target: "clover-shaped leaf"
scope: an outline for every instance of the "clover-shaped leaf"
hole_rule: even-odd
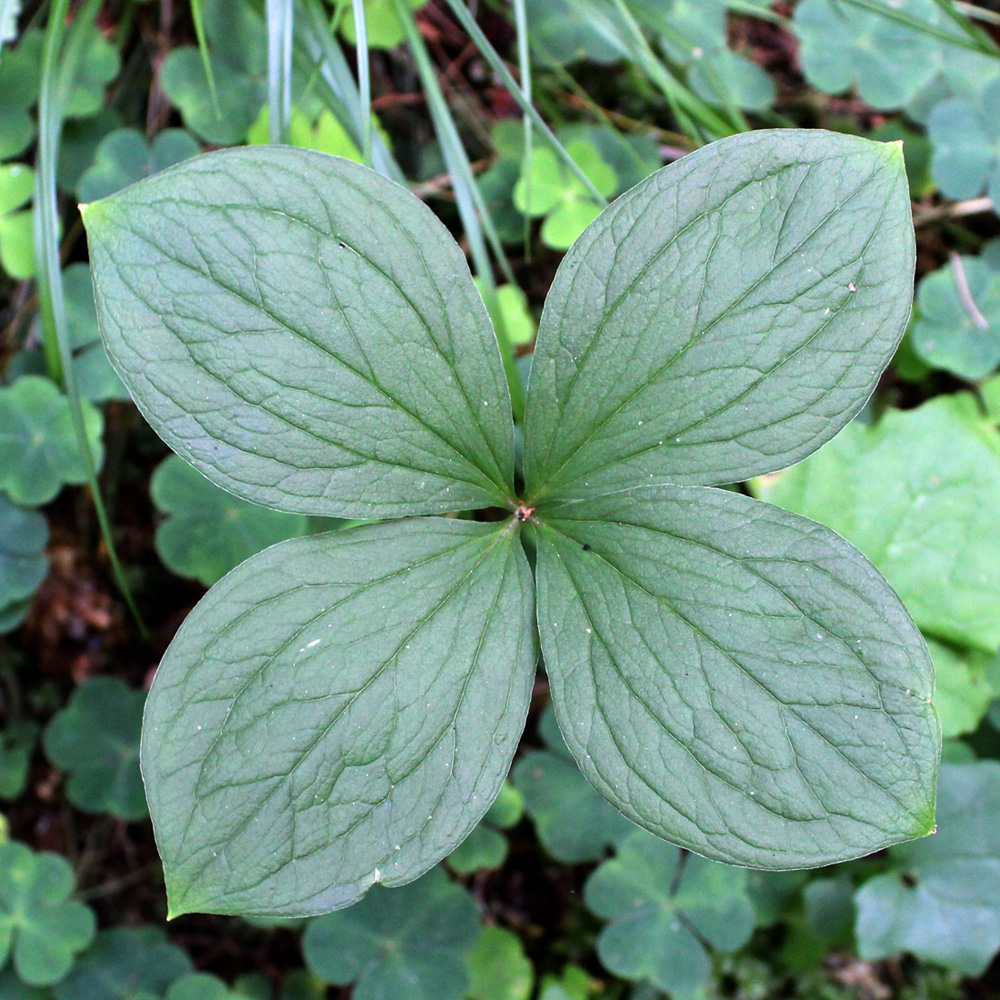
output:
[[[679,849],[641,831],[634,831],[619,847],[616,857],[603,863],[587,880],[584,899],[589,910],[610,922],[598,936],[597,949],[603,965],[613,973],[632,980],[648,980],[665,992],[689,994],[705,983],[711,970],[707,945],[724,952],[733,951],[745,944],[754,929],[754,911],[747,892],[748,872],[693,856],[685,856]]]
[[[151,496],[159,511],[168,517],[157,527],[155,541],[158,554],[166,566],[178,575],[193,578],[209,586],[251,555],[282,540],[306,534],[309,527],[306,516],[271,510],[242,500],[214,485],[195,469],[176,456],[169,456],[155,471],[151,481]]]
[[[0,493],[0,611],[31,597],[40,585],[46,574],[48,566],[45,550],[48,540],[48,526],[44,517],[35,511],[25,510],[12,503]]]
[[[86,469],[73,432],[68,402],[52,381],[36,376],[25,376],[16,380],[13,385],[0,388],[0,490],[4,490],[15,503],[30,506],[40,505],[53,499],[65,483],[83,483],[86,478]],[[86,429],[99,465],[101,455],[101,434],[103,423],[100,412],[88,404],[84,404],[83,411]]]
[[[933,367],[943,369],[965,379],[978,380],[994,371],[1000,362],[1000,271],[986,256],[966,257],[955,254],[948,265],[925,276],[920,282],[917,301],[917,317],[911,329],[910,338],[917,356]]]
[[[517,208],[526,215],[545,218],[541,231],[542,241],[554,249],[567,249],[600,212],[601,207],[578,178],[574,176],[548,145],[532,148],[530,160],[514,188],[513,201]],[[613,169],[602,160],[596,148],[587,141],[577,140],[568,144],[567,151],[601,194],[608,196],[616,190],[618,182]]]
[[[13,278],[21,280],[34,276],[34,259],[32,223],[32,211],[23,207],[31,201],[34,184],[34,174],[30,167],[19,164],[1,164],[0,169],[0,266]]]
[[[158,134],[151,143],[137,129],[126,128],[113,131],[102,139],[96,150],[93,162],[80,179],[77,186],[78,197],[86,202],[105,197],[132,183],[200,153],[200,146],[192,136],[182,129],[168,129]]]
[[[548,853],[557,860],[571,864],[597,860],[604,856],[608,848],[623,839],[634,828],[582,777],[556,728],[548,742],[552,749],[548,751],[530,751],[519,759],[513,770],[514,783],[524,798],[525,809],[533,822],[539,839]],[[548,710],[543,720],[542,731],[555,727],[554,717]]]
[[[99,933],[92,947],[76,962],[71,971],[55,988],[56,1000],[144,1000],[150,996],[159,997],[180,977],[192,972],[191,961],[184,950],[168,942],[161,929],[152,927],[118,928]]]
[[[164,996],[164,1000],[248,1000],[239,990],[231,991],[224,981],[213,975],[205,973],[187,973],[174,980]]]
[[[495,508],[481,517],[406,519],[282,542],[256,555],[219,582],[180,629],[158,670],[145,711],[142,764],[173,915],[194,908],[272,916],[306,915],[356,902],[373,883],[406,884],[456,848],[497,797],[525,719],[536,659],[536,620],[560,729],[584,774],[628,817],[656,834],[714,858],[767,868],[809,866],[853,857],[931,830],[939,729],[930,704],[931,664],[920,634],[880,575],[841,538],[821,526],[733,492],[706,488],[790,465],[833,436],[863,405],[904,332],[912,288],[913,241],[907,185],[900,148],[827,133],[781,130],[736,136],[700,150],[641,182],[591,224],[560,265],[541,319],[525,410],[523,492],[515,487],[511,411],[499,351],[461,251],[428,209],[402,189],[357,164],[290,147],[242,148],[197,157],[85,209],[102,329],[115,364],[149,421],[184,458],[234,494],[287,511],[367,519]],[[537,548],[538,606],[521,533]]]
[[[108,812],[124,820],[143,819],[147,813],[138,762],[139,739],[145,693],[130,688],[119,679],[104,677],[87,682],[74,692],[66,707],[56,714],[45,730],[43,742],[46,754],[51,762],[69,775],[66,789],[69,800],[79,808],[91,812]]]
[[[68,81],[62,111],[69,118],[88,116],[98,112],[104,103],[106,86],[118,75],[120,64],[119,50],[105,37],[98,25],[92,24],[82,29],[80,40],[80,55],[76,62],[74,73]]]
[[[364,0],[367,42],[370,48],[389,49],[396,47],[404,40],[405,32],[396,10],[394,0]],[[339,13],[340,32],[351,45],[356,43],[354,23],[349,0],[332,0]],[[405,0],[406,5],[413,10],[419,9],[427,0]]]
[[[809,82],[821,90],[833,94],[843,92],[853,85],[868,104],[881,109],[902,108],[939,71],[948,43],[873,10],[864,9],[842,0],[803,0],[795,8],[793,22],[800,44],[799,54],[803,70]],[[927,23],[936,31],[958,30],[942,13],[933,0],[891,0],[892,9]]]
[[[34,135],[35,127],[29,110],[37,99],[39,89],[42,48],[42,31],[31,29],[24,32],[14,48],[5,45],[0,62],[0,146],[0,160],[6,160],[19,155],[29,146]]]
[[[287,143],[302,148],[339,156],[359,162],[363,159],[362,153],[343,125],[328,108],[323,108],[314,120],[300,108],[293,108],[289,119]],[[269,111],[265,104],[247,135],[247,144],[264,145],[269,143]]]
[[[529,1000],[534,982],[534,970],[531,962],[525,954],[521,940],[516,934],[504,928],[496,926],[486,926],[482,931],[472,951],[468,953],[467,962],[470,974],[470,983],[466,994],[469,1000]]]
[[[1000,128],[995,111],[1000,101],[1000,77],[986,82],[976,100],[957,98],[943,101],[935,106],[927,121],[928,133],[934,148],[931,166],[933,176],[943,195],[954,198],[973,197],[985,191],[995,206],[1000,206]]]
[[[477,871],[499,868],[507,858],[508,842],[501,831],[515,826],[523,814],[523,796],[513,785],[505,782],[496,799],[480,823],[447,859],[449,867],[460,875],[467,875]]]
[[[22,792],[26,782],[31,756],[37,741],[39,726],[29,719],[14,719],[0,731],[0,798],[9,800],[17,798]]]
[[[690,68],[690,84],[695,92],[711,103],[731,103],[749,110],[762,110],[770,106],[775,96],[775,84],[761,67],[727,47],[726,4],[721,0],[628,0],[629,6],[640,21],[659,34],[665,49],[674,61]]]
[[[537,65],[546,66],[559,66],[585,58],[600,63],[611,63],[625,58],[628,53],[614,19],[611,23],[612,30],[608,30],[607,17],[616,18],[612,5],[601,5],[601,17],[595,19],[591,6],[579,0],[526,0],[526,17],[530,26],[529,39]]]
[[[391,893],[376,889],[351,911],[325,915],[310,922],[303,938],[303,951],[308,968],[323,980],[336,985],[355,984],[352,995],[356,1000],[393,1000],[404,996],[412,1000],[463,1000],[469,985],[468,958],[479,938],[480,918],[472,897],[437,868],[407,887]]]
[[[23,843],[11,841],[0,844],[0,968],[10,959],[19,978],[28,985],[48,985],[62,979],[71,968],[76,954],[88,946],[95,936],[96,923],[92,911],[84,904],[68,900],[74,889],[74,876],[69,864],[63,857],[48,852],[36,853]]]
[[[890,850],[891,871],[867,881],[857,893],[856,937],[862,958],[881,958],[903,950],[974,977],[984,972],[1000,945],[1000,762],[983,761],[974,763],[942,766],[939,794],[937,835],[924,841]]]
[[[954,642],[991,651],[1000,643],[1000,539],[994,529],[995,511],[1000,509],[1000,434],[981,416],[973,396],[941,396],[912,411],[888,411],[873,428],[855,423],[813,457],[762,486],[761,497],[829,525],[873,559],[926,632]]]
[[[266,97],[266,34],[260,16],[243,0],[204,0],[202,7],[205,30],[209,44],[209,60],[214,87],[209,84],[202,55],[196,46],[176,47],[168,54],[161,68],[161,82],[165,93],[182,114],[186,126],[205,141],[219,145],[229,145],[241,142],[254,122]]]

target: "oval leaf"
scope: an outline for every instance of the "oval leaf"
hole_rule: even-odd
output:
[[[297,917],[339,908],[358,900],[375,881],[394,886],[413,880],[454,848],[480,820],[501,788],[525,720],[535,664],[531,574],[512,526],[435,519],[375,525],[283,542],[249,559],[216,585],[189,616],[165,655],[146,704],[141,761],[172,913],[192,911]]]
[[[557,716],[567,743],[586,775],[624,814],[655,834],[710,858],[757,868],[811,867],[860,856],[895,842],[924,835],[933,828],[934,779],[941,739],[930,701],[934,674],[921,636],[884,580],[858,552],[823,526],[731,492],[664,485],[553,507],[538,535],[538,623]]]
[[[472,508],[505,502],[511,494],[513,442],[509,399],[495,337],[459,247],[429,209],[399,186],[352,162],[288,146],[225,150],[192,159],[84,209],[101,325],[112,361],[149,423],[175,451],[219,485],[256,503],[295,512],[374,518]]]
[[[817,130],[756,131],[717,142],[652,175],[602,213],[564,258],[544,307],[529,386],[525,430],[525,462],[529,496],[589,497],[653,479],[685,485],[733,482],[792,464],[833,436],[864,404],[901,337],[911,308],[914,249],[907,182],[900,147]]]

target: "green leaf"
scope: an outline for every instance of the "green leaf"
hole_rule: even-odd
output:
[[[0,161],[19,156],[30,144],[35,132],[35,127],[29,110],[37,99],[39,90],[42,46],[42,31],[34,29],[24,31],[15,48],[5,47],[0,62]]]
[[[517,935],[504,928],[496,926],[488,926],[483,928],[475,947],[468,955],[467,962],[471,980],[466,995],[471,1000],[527,1000],[531,996],[534,979],[534,970]]]
[[[988,680],[986,666],[991,656],[980,652],[958,650],[930,640],[928,644],[933,660],[936,680],[934,705],[941,723],[944,738],[956,737],[974,731],[989,708],[991,702],[996,694]]]
[[[247,1000],[240,992],[231,992],[225,982],[216,976],[204,973],[188,973],[175,980],[167,991],[164,1000]]]
[[[93,162],[78,181],[77,192],[80,199],[87,202],[106,197],[141,179],[198,154],[201,148],[192,136],[182,129],[168,129],[158,134],[151,144],[138,129],[126,128],[110,132],[97,146]]]
[[[539,1000],[585,1000],[596,991],[597,984],[585,970],[579,966],[571,963],[566,965],[561,975],[557,977],[550,973],[542,977]]]
[[[220,152],[188,161],[85,210],[101,323],[111,357],[148,421],[170,446],[213,481],[248,500],[291,511],[350,517],[387,517],[512,503],[513,442],[509,398],[495,338],[460,249],[432,212],[403,189],[360,165],[300,149],[262,146]]]
[[[329,109],[323,108],[315,121],[300,108],[292,108],[287,141],[289,145],[343,157],[361,163],[363,156],[348,132]],[[253,145],[265,145],[269,143],[269,108],[264,104],[257,119],[247,135],[247,143]]]
[[[616,857],[602,864],[589,878],[584,889],[587,909],[612,922],[599,933],[597,951],[603,965],[617,975],[634,980],[648,980],[666,992],[687,995],[708,981],[711,963],[703,942],[722,951],[734,951],[748,941],[754,927],[754,912],[747,893],[748,873],[744,870],[723,866],[698,857],[683,858],[679,848],[636,830],[622,844]]]
[[[938,800],[938,831],[932,838],[890,850],[891,872],[866,881],[855,897],[858,910],[856,933],[860,955],[866,959],[882,958],[903,950],[971,976],[983,974],[1000,945],[1000,762],[982,761],[974,763],[942,766]]]
[[[86,479],[86,469],[77,447],[67,400],[53,383],[42,377],[24,376],[8,387],[0,387],[0,490],[5,490],[15,503],[30,506],[47,503],[54,498],[65,483],[83,483]],[[86,428],[98,466],[101,460],[101,435],[103,423],[100,412],[85,402],[83,412]]]
[[[122,115],[116,109],[105,107],[96,114],[83,119],[69,120],[65,123],[59,149],[57,173],[58,184],[61,189],[74,192],[80,178],[92,163],[98,146],[105,136],[124,125]]]
[[[69,975],[58,984],[55,991],[57,1000],[136,1000],[161,996],[177,978],[192,971],[191,961],[182,949],[168,942],[160,929],[152,927],[118,928],[101,932],[90,949],[77,961]]]
[[[888,411],[874,428],[855,423],[813,457],[761,486],[761,497],[830,526],[864,552],[885,575],[919,625],[928,634],[989,651],[1000,645],[1000,540],[995,529],[995,511],[1000,510],[1000,436],[992,424],[982,418],[971,395],[941,396],[912,411]]]
[[[36,853],[22,843],[12,841],[0,844],[0,968],[12,955],[14,968],[20,980],[30,985],[47,985],[62,979],[71,968],[76,954],[86,948],[94,938],[96,923],[92,911],[83,903],[67,901],[74,890],[74,873],[65,858],[48,852]]]
[[[49,566],[45,551],[48,540],[48,526],[44,517],[37,512],[21,509],[9,501],[6,496],[0,493],[0,609],[34,595],[46,575]]]
[[[34,255],[31,209],[21,210],[32,198],[34,182],[34,173],[30,167],[20,164],[2,164],[0,168],[0,264],[10,277],[19,280],[24,280],[34,276]]]
[[[103,344],[98,323],[90,270],[88,264],[77,262],[68,266],[63,272],[63,283],[68,333],[72,350],[78,391],[83,398],[91,401],[130,400],[127,391],[111,365]]]
[[[201,55],[195,46],[173,48],[163,62],[160,77],[164,92],[181,113],[186,126],[203,140],[216,145],[232,145],[242,141],[253,124],[265,95],[265,88],[261,79],[250,75],[213,53],[209,61],[214,80],[217,105],[213,102]]]
[[[157,553],[168,568],[178,575],[196,579],[209,587],[243,561],[262,549],[289,538],[307,534],[309,527],[308,518],[303,515],[283,513],[248,503],[216,487],[200,473],[177,456],[170,456],[157,467],[150,484],[150,495],[158,510],[167,516],[157,527],[155,538]]]
[[[84,684],[73,693],[66,707],[55,715],[45,730],[43,741],[46,754],[51,762],[69,775],[66,788],[68,798],[77,807],[89,812],[106,812],[125,820],[142,820],[147,814],[138,762],[139,741],[145,692],[132,689],[116,678],[99,677]]]
[[[532,148],[530,161],[513,189],[513,202],[518,209],[529,216],[546,216],[541,233],[543,242],[554,249],[567,249],[599,214],[601,209],[580,180],[571,173],[549,146]],[[567,146],[567,151],[602,195],[609,196],[618,188],[618,180],[612,168],[603,161],[597,149],[585,140],[573,140]]]
[[[628,489],[602,497],[538,508],[538,628],[556,712],[565,740],[588,779],[630,819],[661,837],[714,859],[760,868],[810,867],[860,856],[902,839],[926,835],[933,827],[934,774],[940,750],[940,730],[930,706],[934,675],[923,641],[902,605],[872,566],[843,540],[822,526],[729,491],[668,486]]]
[[[280,543],[244,563],[215,586],[186,620],[160,665],[146,709],[141,761],[173,914],[195,909],[280,916],[305,915],[348,906],[377,881],[396,886],[411,881],[455,848],[483,816],[501,787],[525,719],[535,664],[530,571],[511,526],[442,518],[367,526]]]
[[[602,63],[612,63],[624,59],[628,54],[619,33],[604,31],[605,25],[589,16],[590,12],[574,0],[525,0],[526,16],[530,28],[529,41],[537,63],[541,66],[558,66],[584,59]],[[607,4],[607,16],[615,18],[614,10]]]
[[[18,798],[22,793],[26,783],[31,757],[37,742],[39,726],[31,720],[16,717],[0,731],[0,798],[11,800]]]
[[[713,143],[651,176],[605,210],[562,261],[543,311],[528,391],[525,430],[525,473],[530,506],[545,496],[587,497],[652,479],[683,484],[732,482],[800,460],[829,438],[861,408],[903,334],[912,294],[913,241],[907,184],[900,149],[849,136],[814,131],[758,131]]]
[[[556,860],[569,864],[598,860],[604,855],[608,847],[618,842],[633,829],[632,825],[593,789],[572,760],[548,751],[530,751],[519,759],[513,770],[515,785],[524,797],[526,810],[533,821],[538,837],[546,851]]]
[[[940,102],[934,108],[927,121],[928,133],[934,148],[931,167],[933,176],[943,194],[952,198],[970,198],[986,192],[995,205],[1000,205],[1000,127],[996,119],[995,109],[1000,98],[1000,77],[987,82],[976,100],[957,98]]]
[[[441,869],[434,869],[418,882],[391,893],[378,888],[348,912],[326,914],[310,922],[303,938],[303,952],[308,968],[322,979],[339,986],[354,982],[353,1000],[463,1000],[470,980],[466,964],[479,935],[480,918],[472,897],[463,889],[448,880]]]
[[[855,86],[862,99],[876,109],[902,108],[932,78],[941,66],[941,51],[948,48],[947,43],[876,12],[871,12],[837,0],[803,0],[795,8],[793,22],[800,43],[799,56],[803,70],[810,83],[827,93],[836,94]],[[889,0],[892,9],[918,19],[940,30],[946,30],[953,23],[944,18],[934,0]]]
[[[393,0],[364,0],[367,40],[370,49],[391,49],[401,44],[405,36],[404,31],[396,12]],[[335,0],[336,5],[343,11],[340,16],[339,25],[341,35],[352,45],[356,44],[354,20],[351,14],[351,0]],[[415,11],[423,6],[426,0],[406,0],[407,7]]]
[[[118,51],[95,23],[83,28],[82,52],[76,63],[75,74],[67,83],[62,110],[65,116],[71,118],[88,116],[98,112],[104,104],[107,85],[119,74],[120,62]]]
[[[454,851],[448,855],[447,864],[457,874],[463,876],[480,871],[490,871],[501,867],[506,859],[508,851],[507,839],[501,833],[484,822],[479,824]]]
[[[911,331],[911,339],[917,355],[933,367],[946,370],[964,379],[979,380],[994,371],[1000,363],[1000,270],[985,257],[968,257],[955,255],[950,264],[925,276],[920,282],[917,301],[918,313]]]

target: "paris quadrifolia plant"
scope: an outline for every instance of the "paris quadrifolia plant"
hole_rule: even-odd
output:
[[[461,843],[495,800],[519,742],[541,653],[562,735],[586,776],[630,821],[705,857],[762,869],[802,868],[853,858],[932,831],[940,735],[932,704],[933,670],[919,631],[880,574],[842,538],[816,523],[719,486],[783,468],[814,452],[860,410],[894,351],[910,312],[915,249],[900,146],[818,131],[780,130],[742,134],[710,145],[649,177],[603,211],[564,257],[544,306],[527,393],[522,469],[515,457],[515,429],[498,344],[460,248],[430,210],[403,188],[352,162],[290,147],[237,148],[195,158],[84,208],[103,334],[112,360],[148,422],[176,452],[224,489],[272,509],[377,522],[279,543],[250,558],[215,585],[189,616],[163,658],[145,708],[141,758],[146,791],[165,872],[170,912],[308,915],[351,905],[375,883],[393,886],[413,881]]]

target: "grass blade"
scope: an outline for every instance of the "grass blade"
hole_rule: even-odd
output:
[[[114,579],[143,636],[148,634],[117,555],[110,523],[101,495],[94,459],[86,433],[81,400],[76,382],[68,330],[59,251],[56,171],[63,120],[63,100],[84,52],[85,29],[92,24],[100,6],[100,0],[88,0],[73,24],[69,41],[63,46],[69,0],[53,0],[45,33],[41,85],[38,107],[38,149],[35,195],[35,245],[38,296],[43,332],[43,342],[50,374],[62,382],[68,399],[74,432],[87,472],[87,480]]]
[[[355,45],[359,88],[359,113],[361,129],[363,162],[368,166],[372,166],[371,87],[369,57],[367,37],[367,26],[364,5],[364,0],[352,0],[356,41]]]
[[[268,45],[268,97],[269,137],[271,144],[287,141],[291,109],[291,87],[293,20],[292,0],[266,0],[266,10]]]
[[[472,40],[481,54],[487,61],[531,122],[539,131],[559,158],[585,187],[590,195],[598,204],[607,205],[607,200],[595,187],[569,154],[555,135],[538,113],[534,106],[472,16],[459,0],[446,0],[450,9]]]
[[[363,148],[363,128],[359,113],[360,97],[354,76],[338,42],[332,33],[319,0],[299,0],[295,22],[296,57],[305,68],[316,73],[317,88],[321,91],[324,101],[346,130],[359,149]],[[383,138],[376,129],[372,131],[372,168],[401,184],[406,184],[406,178]]]
[[[206,34],[204,26],[203,10],[201,0],[191,0],[191,12],[197,43],[207,80],[210,98],[217,119],[222,117],[218,99],[215,78],[210,59]]]

